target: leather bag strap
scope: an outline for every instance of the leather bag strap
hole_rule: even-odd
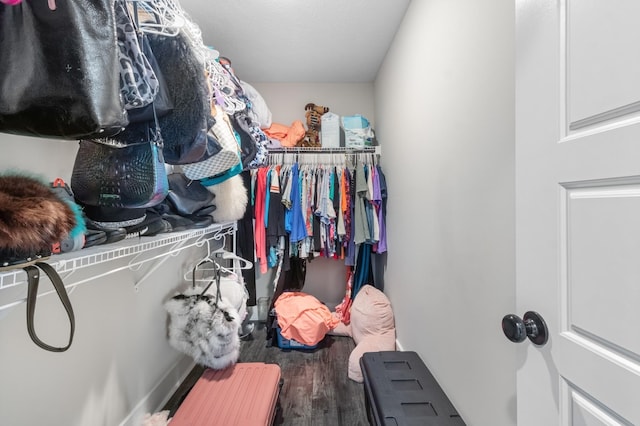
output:
[[[37,264],[29,266],[23,268],[27,274],[28,282],[27,307],[27,328],[29,335],[35,344],[43,349],[54,352],[64,352],[71,346],[74,335],[75,327],[75,319],[73,309],[69,298],[62,280],[56,270],[50,265],[46,263],[37,263]],[[49,345],[40,340],[35,331],[34,324],[34,317],[39,284],[40,272],[39,267],[49,278],[61,302],[67,313],[70,324],[70,332],[68,344],[63,347],[57,347]]]

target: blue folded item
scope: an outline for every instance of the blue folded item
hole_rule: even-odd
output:
[[[356,129],[367,129],[370,125],[369,121],[366,118],[359,114],[349,116],[341,116],[342,125],[343,129],[349,130]]]

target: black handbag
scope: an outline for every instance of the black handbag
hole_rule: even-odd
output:
[[[169,187],[169,192],[167,196],[167,200],[175,212],[181,215],[204,215],[209,214],[215,210],[214,200],[215,196],[197,180],[189,180],[183,173],[173,173],[168,175]]]
[[[162,130],[164,141],[164,159],[167,164],[178,165],[201,162],[217,154],[221,149],[220,143],[207,131],[214,125],[209,98],[209,92],[204,70],[204,64],[197,56],[193,46],[183,31],[174,37],[169,37],[152,34],[148,36],[151,48],[156,59],[161,73],[166,81],[171,99],[174,107],[171,113],[159,118],[159,123]]]
[[[129,123],[120,98],[119,72],[113,0],[66,0],[57,2],[56,10],[51,10],[46,1],[25,1],[13,6],[0,4],[0,132],[65,139],[76,139],[98,137],[108,137],[118,133]]]
[[[135,208],[151,207],[163,201],[169,191],[167,176],[162,153],[162,137],[157,127],[149,130],[149,134],[144,141],[123,143],[113,140],[81,140],[72,171],[71,186],[77,200],[84,204],[96,206]]]

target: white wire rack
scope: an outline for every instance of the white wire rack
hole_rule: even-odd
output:
[[[344,166],[347,162],[351,164],[377,164],[381,154],[381,146],[366,146],[358,148],[350,148],[340,147],[336,148],[290,147],[286,147],[269,149],[268,163],[271,165],[292,165],[293,163],[318,165],[319,164],[340,165]]]
[[[225,242],[226,236],[231,235],[235,236],[237,229],[237,222],[228,222],[210,225],[208,228],[163,234],[153,237],[144,237],[127,239],[111,244],[93,247],[74,252],[53,256],[46,262],[52,265],[63,278],[66,288],[70,288],[93,281],[97,278],[125,269],[137,270],[143,263],[157,260],[156,264],[141,278],[137,281],[136,286],[143,281],[165,261],[171,256],[175,256],[189,247],[209,245],[211,241]],[[130,258],[126,265],[110,268],[106,272],[77,281],[71,283],[67,278],[77,270],[125,258]],[[0,273],[0,291],[21,285],[26,284],[26,273],[20,269]],[[24,299],[0,306],[0,311],[24,302]],[[234,237],[232,249],[235,253],[235,239]],[[39,297],[53,292],[39,293]]]
[[[315,147],[290,147],[270,148],[268,153],[290,153],[313,154],[328,154],[341,153],[348,154],[369,153],[381,155],[382,151],[381,146],[378,145],[374,146],[365,146],[356,148],[342,147],[329,148]]]

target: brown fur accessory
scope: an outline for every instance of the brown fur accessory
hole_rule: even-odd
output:
[[[0,177],[0,258],[11,256],[19,257],[23,256],[27,257],[39,253],[50,251],[52,244],[60,240],[72,231],[75,225],[75,216],[69,205],[57,196],[48,185],[35,178],[21,175],[5,175]]]

